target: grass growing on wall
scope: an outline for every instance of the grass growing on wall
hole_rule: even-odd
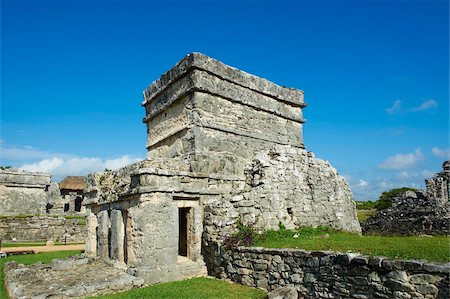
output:
[[[449,246],[450,238],[447,236],[413,236],[409,237],[397,236],[359,236],[361,235],[337,231],[327,227],[311,228],[301,228],[297,230],[288,230],[282,227],[278,230],[269,230],[264,233],[264,238],[260,239],[252,245],[270,248],[295,248],[309,250],[328,250],[344,252],[351,252],[374,256],[382,256],[399,259],[412,259],[445,262],[450,262]]]
[[[200,277],[186,280],[166,283],[164,283],[139,289],[134,289],[127,292],[97,297],[95,298],[120,299],[125,298],[130,298],[179,299],[212,299],[216,298],[225,299],[233,299],[237,298],[242,299],[261,299],[266,298],[266,294],[264,291],[225,281],[207,277]]]
[[[6,294],[6,291],[4,287],[4,265],[6,262],[13,261],[24,264],[33,264],[39,262],[45,263],[49,263],[52,259],[59,258],[64,258],[75,255],[78,255],[82,252],[78,250],[79,251],[66,251],[50,252],[35,254],[21,255],[9,256],[5,258],[0,259],[0,298],[4,299],[8,298]]]

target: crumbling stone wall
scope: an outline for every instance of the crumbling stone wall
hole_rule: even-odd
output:
[[[41,173],[36,173],[14,170],[0,170],[0,215],[25,214],[44,214],[47,201],[47,194],[46,192],[51,183],[51,177],[49,174]]]
[[[84,242],[87,234],[86,229],[86,223],[84,219],[74,218],[65,218],[61,216],[26,216],[22,217],[12,216],[0,216],[0,240],[5,241],[40,241],[77,242],[81,243]]]
[[[228,278],[235,282],[249,286],[272,290],[282,286],[294,287],[298,292],[300,298],[359,298],[363,299],[378,298],[450,298],[449,278],[450,264],[434,263],[412,260],[393,260],[382,257],[370,257],[353,254],[347,254],[328,251],[309,251],[294,249],[277,249],[247,248],[242,247],[221,252],[216,269],[216,275],[221,278]]]
[[[363,233],[389,234],[400,235],[418,235],[422,234],[435,235],[450,235],[450,203],[448,197],[448,184],[450,176],[449,171],[446,167],[450,164],[447,160],[443,165],[444,171],[437,174],[431,178],[426,180],[426,190],[408,191],[398,195],[393,201],[392,207],[380,211],[376,214],[368,219],[362,224]]]

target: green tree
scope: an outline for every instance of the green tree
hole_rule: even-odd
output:
[[[417,189],[413,188],[405,187],[401,187],[403,188],[398,188],[392,189],[388,191],[383,192],[377,201],[375,201],[374,206],[377,210],[380,210],[388,208],[392,206],[393,198],[394,198],[400,194],[407,191],[417,191]]]

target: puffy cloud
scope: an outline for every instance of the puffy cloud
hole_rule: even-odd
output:
[[[51,172],[55,169],[56,169],[62,166],[64,162],[64,160],[60,158],[54,157],[54,158],[42,160],[36,163],[30,164],[25,164],[20,167],[20,169],[33,172]]]
[[[420,104],[419,106],[411,108],[410,111],[412,112],[416,112],[428,110],[433,108],[437,108],[438,106],[438,102],[432,99],[428,99]]]
[[[390,115],[392,115],[396,114],[400,112],[402,107],[402,103],[400,99],[397,99],[393,102],[392,107],[385,109],[386,113]]]
[[[48,151],[43,151],[39,149],[34,148],[30,146],[17,147],[13,146],[5,146],[2,141],[0,144],[0,151],[2,160],[19,161],[26,161],[38,159],[50,159],[56,157],[70,157],[70,155],[57,153],[52,153]]]
[[[116,159],[106,160],[104,164],[106,168],[114,170],[139,161],[143,159],[137,158],[132,158],[127,155],[125,155],[121,157]]]
[[[431,150],[434,156],[441,158],[450,159],[450,149],[441,149],[437,147],[435,147]]]
[[[100,158],[79,157],[65,158],[55,157],[47,159],[44,159],[38,162],[29,164],[25,164],[19,167],[19,169],[36,172],[45,172],[53,175],[53,180],[56,181],[60,180],[66,176],[71,175],[86,175],[92,172],[102,171],[106,168],[114,170],[141,160],[143,159],[132,157],[125,155],[115,159],[104,160]]]
[[[379,165],[379,168],[383,169],[392,170],[401,170],[409,168],[415,166],[419,161],[423,160],[424,157],[422,152],[421,149],[416,149],[416,151],[412,153],[403,154],[399,153],[393,156],[388,157],[387,160]]]

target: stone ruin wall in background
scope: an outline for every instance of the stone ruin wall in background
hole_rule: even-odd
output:
[[[64,214],[63,207],[64,206],[57,183],[51,183],[51,175],[44,173],[36,173],[17,170],[0,170],[0,240],[7,241],[39,241],[84,242],[86,235],[86,222],[82,219],[71,219]],[[54,208],[49,211],[48,206],[50,202]]]

